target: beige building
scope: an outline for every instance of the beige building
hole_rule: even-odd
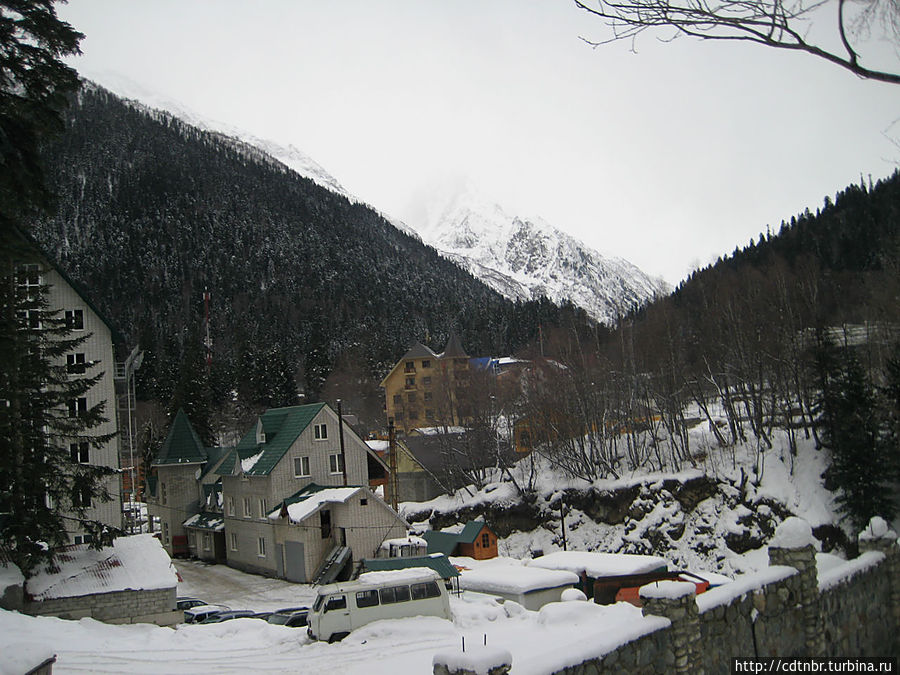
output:
[[[388,467],[347,425],[340,425],[336,413],[324,403],[266,410],[233,449],[204,448],[183,413],[178,413],[163,447],[153,463],[156,472],[149,512],[160,517],[163,545],[172,553],[221,562],[242,570],[304,582],[346,574],[353,569],[353,563],[373,555],[383,540],[406,535],[407,524],[367,487],[371,477],[382,478]]]
[[[71,332],[70,337],[87,336],[73,351],[60,357],[59,365],[65,366],[72,377],[92,377],[100,374],[98,382],[83,395],[69,401],[66,414],[77,417],[99,404],[103,404],[105,421],[85,433],[94,437],[110,435],[110,440],[97,447],[81,438],[73,438],[68,444],[72,462],[119,469],[119,428],[117,420],[116,359],[114,342],[122,342],[108,321],[101,315],[82,290],[45,256],[35,248],[33,260],[16,265],[16,283],[24,293],[36,292],[43,286],[47,286],[48,309],[64,319]],[[108,502],[100,502],[87,497],[86,519],[100,522],[118,528],[123,525],[119,478],[116,474],[105,478],[105,487],[113,499]],[[88,537],[74,518],[65,518],[67,539],[74,544],[86,543]],[[32,328],[39,328],[40,319],[24,310],[19,318]]]
[[[455,334],[451,334],[445,349],[439,355],[420,343],[413,345],[395,365],[381,383],[385,393],[385,408],[388,420],[393,420],[396,429],[404,434],[415,429],[444,425],[459,426],[467,416],[464,390],[468,383],[469,365],[470,360]]]

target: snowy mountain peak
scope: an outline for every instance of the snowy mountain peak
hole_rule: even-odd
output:
[[[653,279],[632,264],[620,258],[607,257],[539,218],[528,218],[510,214],[469,186],[454,191],[444,190],[427,203],[418,222],[412,224],[427,243],[468,269],[471,273],[507,297],[524,300],[544,295],[557,303],[568,300],[583,308],[598,321],[610,323],[621,313],[669,290],[661,279]]]
[[[270,140],[262,139],[235,126],[203,117],[179,102],[154,92],[118,73],[110,71],[102,71],[85,75],[120,97],[145,108],[161,111],[202,130],[218,134],[255,147],[300,175],[332,191],[356,201],[350,193],[329,173],[313,159],[292,145],[285,146]]]

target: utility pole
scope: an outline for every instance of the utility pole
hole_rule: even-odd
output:
[[[340,451],[341,461],[342,467],[343,483],[344,487],[348,485],[346,464],[343,426],[342,403],[341,399],[337,399],[339,429]]]
[[[565,512],[564,499],[561,499],[560,503],[561,525],[562,542],[564,551],[567,551],[566,529],[565,524]]]
[[[396,443],[394,422],[392,417],[389,421],[389,461],[390,473],[389,480],[390,502],[392,508],[396,512],[398,508],[398,491],[399,487],[397,473]]]

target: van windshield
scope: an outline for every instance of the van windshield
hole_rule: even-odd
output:
[[[313,606],[313,612],[318,612],[321,608],[325,600],[325,595],[318,595]]]

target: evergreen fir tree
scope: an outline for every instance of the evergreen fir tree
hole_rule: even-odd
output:
[[[0,3],[0,225],[6,231],[25,207],[34,204],[42,205],[48,202],[48,192],[44,183],[38,148],[40,139],[49,133],[61,131],[63,127],[61,112],[67,104],[67,95],[79,88],[78,73],[60,60],[63,56],[81,53],[78,46],[83,36],[55,15],[55,0],[7,0]]]
[[[104,402],[83,410],[76,404],[98,382],[102,374],[90,374],[98,365],[88,363],[83,374],[69,368],[64,358],[88,338],[87,334],[75,337],[63,318],[48,307],[46,285],[38,285],[39,271],[21,265],[22,256],[29,252],[21,237],[14,240],[11,231],[0,238],[2,273],[0,277],[0,451],[0,543],[26,576],[52,557],[53,549],[66,543],[67,521],[76,520],[97,547],[108,544],[116,533],[100,523],[85,519],[87,503],[111,500],[103,481],[114,469],[82,463],[71,454],[84,443],[97,449],[110,440],[111,435],[94,435],[92,430],[105,421]]]
[[[831,452],[831,463],[826,473],[826,479],[837,492],[836,501],[840,510],[857,530],[861,530],[872,516],[893,517],[896,507],[887,466],[890,450],[875,391],[859,360],[851,348],[838,349],[825,340],[817,349],[816,362],[820,380],[820,391],[816,405],[818,431],[822,445]]]

